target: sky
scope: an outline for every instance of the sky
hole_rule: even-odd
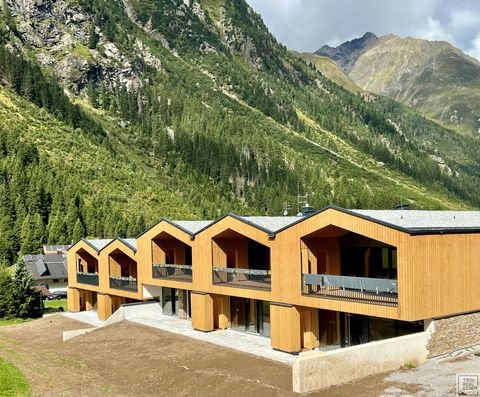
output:
[[[289,48],[299,51],[313,52],[325,44],[335,46],[357,37],[361,37],[365,32],[369,31],[379,36],[391,33],[404,37],[408,36],[432,40],[446,40],[470,55],[480,59],[480,0],[247,0],[251,7],[262,16],[265,23],[278,40]]]

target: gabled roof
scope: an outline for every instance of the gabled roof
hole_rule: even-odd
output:
[[[130,249],[135,253],[136,253],[137,249],[136,239],[130,238],[122,238],[118,237],[116,238],[111,240],[100,249],[99,252],[103,250],[116,241],[118,241]]]
[[[97,253],[99,252],[114,240],[112,239],[81,239],[81,241],[83,241],[94,249]]]
[[[334,210],[360,218],[409,234],[431,234],[454,233],[465,233],[480,232],[480,211],[460,211],[438,210],[370,210],[346,209],[332,205],[330,205],[315,212],[308,216],[301,218],[301,221],[312,218],[321,213],[330,209]],[[277,234],[293,225],[293,223],[281,229],[277,230]]]
[[[389,225],[393,225],[407,230],[411,232],[446,231],[473,231],[480,230],[480,211],[440,211],[418,210],[351,210],[352,213]]]
[[[271,237],[274,237],[278,231],[285,229],[289,227],[294,224],[299,222],[306,218],[303,216],[240,216],[230,212],[210,223],[205,227],[197,232],[196,234],[198,234],[224,219],[224,218],[231,217],[242,222],[258,229],[266,233]]]
[[[209,225],[214,222],[209,220],[189,221],[173,221],[167,218],[161,218],[159,221],[137,237],[137,239],[139,238],[154,228],[161,223],[165,222],[177,228],[183,232],[187,234],[192,238],[200,231],[204,229]]]

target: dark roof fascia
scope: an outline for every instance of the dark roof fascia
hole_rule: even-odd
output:
[[[97,252],[99,253],[104,250],[109,246],[116,241],[118,241],[120,242],[128,248],[132,250],[133,253],[136,253],[136,249],[135,249],[129,244],[121,238],[119,237],[113,239],[101,249],[98,251]]]
[[[165,222],[178,229],[186,234],[192,239],[194,239],[195,235],[195,234],[181,226],[177,224],[173,221],[167,218],[164,217],[160,219],[160,220],[145,231],[136,237],[136,239],[138,239],[151,230],[160,224],[160,223]]]
[[[78,242],[82,241],[84,242],[90,247],[97,252],[97,255],[101,250],[98,249],[86,239],[83,238]],[[111,243],[110,241],[109,245]],[[77,244],[76,242],[75,246]]]
[[[307,216],[303,216],[300,220],[289,225],[276,231],[276,235],[277,234],[299,223],[316,216],[319,214],[331,209],[359,218],[393,229],[397,230],[404,233],[411,234],[411,230],[409,229],[378,220],[355,212],[344,208],[333,205],[329,205]]]
[[[258,225],[253,222],[251,222],[244,218],[239,216],[232,212],[228,212],[228,213],[222,216],[216,220],[205,227],[201,229],[196,233],[195,232],[195,236],[201,233],[212,226],[218,223],[224,219],[228,217],[230,217],[241,222],[257,229],[266,233],[270,237],[274,237],[275,233],[270,230]]]
[[[432,229],[424,228],[414,228],[410,229],[410,235],[421,235],[454,234],[471,234],[480,233],[480,228],[430,228]]]
[[[78,241],[71,245],[70,246],[66,251],[68,252],[71,249],[75,246],[82,241],[86,241],[85,242],[87,241],[83,238],[80,238]]]
[[[136,247],[135,247],[128,243],[125,239],[118,237],[117,240],[121,242],[128,247],[135,253],[137,252],[137,251]]]

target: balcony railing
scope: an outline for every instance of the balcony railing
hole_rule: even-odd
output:
[[[137,291],[138,289],[137,280],[136,278],[128,277],[117,277],[111,276],[110,279],[110,288],[129,290],[133,291]]]
[[[98,273],[91,273],[77,272],[76,276],[77,278],[77,283],[87,284],[89,285],[98,286],[99,284],[99,278]]]
[[[214,267],[213,272],[213,284],[225,284],[229,286],[239,287],[243,288],[262,289],[271,290],[271,271],[269,270],[246,269],[242,268],[226,268]]]
[[[326,298],[361,302],[384,305],[389,305],[393,306],[398,305],[398,289],[397,280],[369,278],[331,275],[303,274],[303,293],[310,296],[314,296]]]
[[[152,269],[152,278],[162,278],[173,279],[183,281],[187,281],[192,282],[192,266],[187,265],[169,264],[153,264]]]

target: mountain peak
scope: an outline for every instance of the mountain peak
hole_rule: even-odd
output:
[[[323,46],[315,52],[315,54],[328,57],[335,61],[342,69],[348,72],[351,68],[362,52],[366,48],[379,39],[373,32],[366,32],[362,37],[353,39],[345,42],[337,47],[333,47],[326,45]]]

